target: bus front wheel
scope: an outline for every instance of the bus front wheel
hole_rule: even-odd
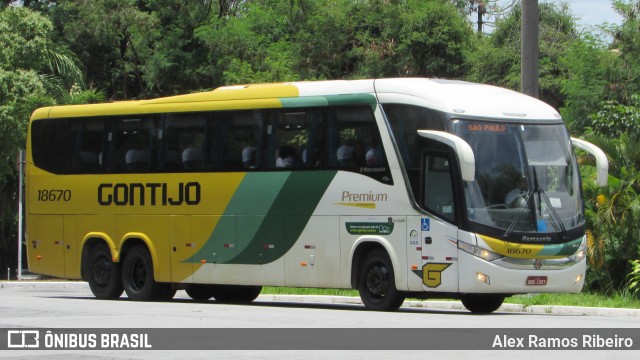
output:
[[[112,261],[112,256],[108,246],[104,242],[94,246],[90,251],[85,261],[85,277],[89,284],[91,290],[95,297],[99,299],[116,299],[120,297],[124,290],[120,279],[120,268],[118,264]]]
[[[367,254],[363,262],[359,275],[358,289],[361,298],[366,308],[371,310],[382,311],[393,311],[398,309],[404,301],[405,296],[396,289],[393,268],[388,254],[383,249],[374,249]]]
[[[122,283],[125,291],[129,299],[139,301],[167,300],[173,297],[174,291],[170,289],[171,285],[156,282],[154,279],[152,258],[148,250],[142,246],[137,245],[128,250],[124,257],[122,268]]]
[[[493,312],[499,308],[502,304],[506,296],[494,294],[463,294],[461,297],[461,301],[465,308],[473,313],[484,314],[488,314]]]

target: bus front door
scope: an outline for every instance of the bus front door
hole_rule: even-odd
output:
[[[423,153],[421,175],[421,184],[420,199],[423,208],[436,216],[422,216],[421,221],[422,257],[422,274],[424,290],[439,292],[458,292],[457,248],[456,244],[458,228],[454,225],[457,217],[456,213],[454,184],[455,158],[453,152],[440,149],[429,149]]]

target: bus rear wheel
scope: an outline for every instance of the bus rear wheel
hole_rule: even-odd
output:
[[[112,261],[112,256],[108,246],[104,242],[94,246],[90,251],[86,259],[84,275],[89,284],[91,290],[95,297],[99,299],[116,299],[120,297],[124,290],[120,278],[120,268],[118,264]]]
[[[493,312],[499,308],[502,304],[506,296],[494,294],[463,294],[461,297],[461,301],[465,308],[473,313],[482,314],[488,314]]]
[[[396,289],[393,268],[388,254],[383,249],[374,249],[367,254],[362,264],[359,274],[359,294],[366,308],[370,310],[381,311],[393,311],[398,309],[404,301],[405,296]]]
[[[262,286],[251,286],[229,285],[213,285],[214,291],[213,296],[216,301],[226,303],[249,303],[255,300],[259,295],[262,289]]]
[[[173,297],[175,291],[171,288],[171,284],[158,283],[154,279],[152,258],[146,247],[136,245],[130,249],[125,255],[122,267],[122,283],[125,291],[129,299],[136,301],[144,301],[167,300]]]

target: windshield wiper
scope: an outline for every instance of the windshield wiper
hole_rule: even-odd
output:
[[[524,198],[524,203],[528,206],[524,207],[520,207],[519,211],[517,212],[515,217],[508,228],[504,235],[504,237],[508,237],[513,231],[524,209],[529,207],[529,200],[533,193],[534,193],[533,189],[530,189],[527,193]]]
[[[563,240],[567,240],[567,232],[561,218],[556,211],[551,202],[548,196],[544,190],[540,186],[536,191],[541,195],[548,207],[548,212],[551,216],[551,218],[555,221],[551,222],[553,223],[557,222],[558,226],[554,225],[555,228],[560,230]],[[542,217],[542,209],[540,209],[540,217]]]
[[[553,206],[547,194],[539,185],[535,168],[533,169],[534,179],[534,187],[529,190],[525,196],[524,200],[528,207],[530,206],[529,201],[530,197],[536,192],[538,195],[538,201],[539,207],[538,211],[540,219],[543,217],[542,210],[541,198],[543,198],[549,210],[548,211],[552,220],[552,223],[555,229],[560,231],[563,240],[567,240],[567,232],[561,218]],[[512,233],[525,207],[521,207],[505,233],[504,236],[507,237]]]

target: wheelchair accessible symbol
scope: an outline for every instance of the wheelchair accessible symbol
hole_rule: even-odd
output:
[[[428,218],[422,218],[421,221],[421,230],[424,231],[430,231],[430,219]]]

